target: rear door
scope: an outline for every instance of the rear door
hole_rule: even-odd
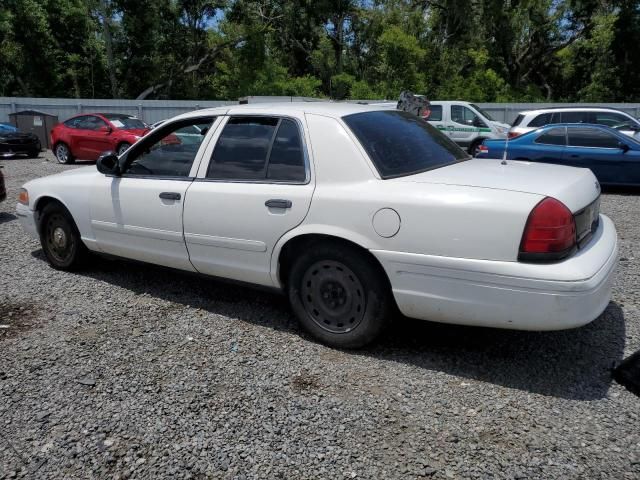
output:
[[[314,187],[307,150],[304,118],[257,115],[238,115],[228,117],[215,142],[204,154],[208,161],[203,161],[196,179],[189,189],[184,208],[184,235],[192,264],[199,272],[264,285],[273,285],[270,268],[272,251],[279,238],[302,222],[308,212]]]
[[[432,103],[430,107],[428,116],[424,117],[427,121],[443,133],[447,133],[447,129],[446,120],[443,115],[443,105],[441,104]]]
[[[590,168],[599,181],[606,184],[615,183],[621,183],[619,179],[624,172],[624,151],[619,147],[620,139],[611,133],[601,129],[587,126],[568,127],[568,144],[565,151],[564,159],[566,164],[578,167]]]

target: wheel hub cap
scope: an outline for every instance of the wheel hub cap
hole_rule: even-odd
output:
[[[357,276],[344,264],[334,261],[322,261],[314,264],[308,269],[303,278],[302,289],[301,293],[304,307],[311,319],[323,329],[333,333],[346,333],[354,329],[362,320],[364,316],[366,303],[363,286]]]
[[[67,243],[66,234],[62,228],[58,227],[56,227],[53,232],[53,242],[56,247],[60,249],[64,249]]]

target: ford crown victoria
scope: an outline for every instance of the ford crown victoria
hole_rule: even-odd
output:
[[[284,290],[302,325],[318,340],[337,347],[358,348],[377,338],[398,310],[407,316],[440,322],[526,330],[550,330],[577,327],[598,318],[609,302],[617,254],[616,231],[611,221],[599,212],[599,185],[590,170],[525,162],[473,159],[430,124],[410,113],[363,105],[327,103],[288,104],[212,108],[181,115],[157,127],[120,156],[102,155],[96,167],[85,167],[27,182],[20,194],[17,212],[25,229],[40,239],[46,258],[55,269],[77,269],[92,251]],[[200,141],[188,143],[162,141],[187,126],[201,131]]]

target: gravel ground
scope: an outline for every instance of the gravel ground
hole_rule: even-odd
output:
[[[0,330],[0,478],[332,478],[640,478],[640,399],[611,380],[610,367],[640,348],[640,291],[639,287],[640,195],[636,192],[603,194],[602,210],[616,222],[621,240],[621,259],[612,302],[600,319],[578,330],[549,333],[529,333],[437,325],[402,319],[380,344],[360,352],[340,352],[314,343],[299,329],[284,299],[277,295],[126,262],[97,259],[91,269],[73,275],[48,268],[38,243],[25,235],[13,214],[18,187],[29,179],[73,168],[52,163],[50,154],[37,160],[4,160],[10,199],[0,205],[0,323],[10,326]]]

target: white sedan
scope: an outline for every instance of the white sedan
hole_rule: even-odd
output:
[[[599,213],[599,185],[590,170],[526,162],[472,159],[428,123],[408,113],[365,105],[326,103],[288,104],[214,108],[181,115],[153,130],[121,156],[103,155],[96,167],[81,168],[28,182],[21,192],[16,212],[27,231],[39,238],[49,263],[55,268],[69,270],[79,267],[91,251],[284,290],[303,326],[320,341],[339,347],[360,347],[375,339],[393,316],[395,309],[410,317],[448,323],[528,330],[554,330],[581,326],[597,318],[608,304],[617,257],[617,237],[612,221]],[[195,126],[202,133],[199,143],[176,142],[176,132]]]

